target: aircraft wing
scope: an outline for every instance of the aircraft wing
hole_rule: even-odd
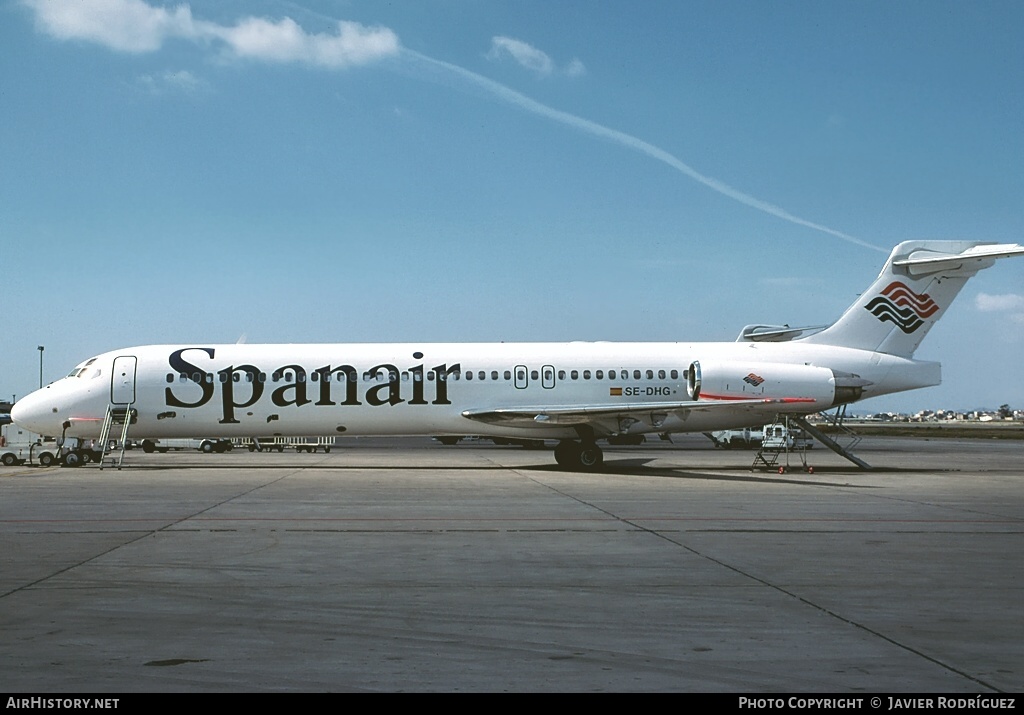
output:
[[[794,398],[790,397],[728,400],[707,400],[672,402],[658,402],[562,406],[515,407],[481,410],[466,410],[461,414],[469,419],[490,424],[499,424],[511,427],[570,427],[588,425],[600,434],[616,434],[628,430],[630,426],[642,423],[649,428],[659,429],[670,414],[685,419],[692,411],[722,411],[731,410],[740,413],[756,414],[760,412],[773,414],[780,406],[801,403],[815,403],[812,398]]]

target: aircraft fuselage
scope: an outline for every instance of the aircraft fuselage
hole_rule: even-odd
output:
[[[772,411],[809,413],[828,408],[837,401],[834,374],[854,374],[870,384],[859,394],[865,397],[938,383],[938,365],[857,350],[789,343],[576,343],[243,345],[145,346],[112,351],[84,363],[69,375],[19,402],[20,420],[39,432],[72,436],[97,437],[107,404],[129,405],[138,412],[130,433],[137,438],[377,435],[479,435],[531,438],[570,438],[577,435],[572,427],[541,424],[496,424],[467,419],[465,412],[567,405],[613,408],[617,405],[660,407],[692,399],[686,380],[695,361],[703,367],[706,381],[699,399],[715,401],[796,398],[804,401],[772,407]],[[731,410],[669,410],[663,422],[631,425],[629,432],[702,431],[755,423],[762,418],[741,407]],[[621,433],[611,415],[602,433]]]

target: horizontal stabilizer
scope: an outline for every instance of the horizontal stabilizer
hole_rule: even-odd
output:
[[[1017,244],[990,244],[975,246],[956,254],[945,253],[928,250],[918,250],[913,252],[906,258],[894,260],[893,265],[899,267],[905,267],[910,275],[918,276],[941,271],[947,272],[961,270],[972,273],[993,265],[996,259],[1024,255],[1024,247]]]

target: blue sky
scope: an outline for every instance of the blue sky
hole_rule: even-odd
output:
[[[873,279],[892,245],[918,237],[1019,242],[1024,236],[1024,56],[1019,47],[1024,5],[1018,2],[635,2],[435,0],[287,2],[222,0],[164,4],[154,0],[14,0],[0,3],[0,253],[6,308],[0,392],[20,395],[38,386],[38,345],[45,345],[44,377],[51,381],[96,352],[147,343],[590,340],[730,340],[748,323],[822,324],[834,320]],[[974,278],[917,354],[944,364],[943,386],[868,402],[861,409],[1024,407],[1024,259],[1002,263]]]

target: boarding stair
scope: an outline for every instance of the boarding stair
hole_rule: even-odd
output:
[[[858,445],[862,438],[843,424],[846,411],[846,404],[836,409],[835,413],[821,413],[836,437],[831,436],[816,426],[810,424],[804,417],[792,417],[789,419],[826,447],[865,470],[871,469],[870,465],[852,453],[852,449]],[[840,440],[845,440],[846,444],[840,444]]]
[[[129,405],[108,404],[101,430],[100,441],[102,450],[98,468],[103,469],[106,463],[106,459],[109,452],[111,457],[110,466],[116,466],[119,471],[122,467],[130,425],[137,421],[137,411]],[[111,450],[111,431],[117,434],[115,427],[120,429],[119,449]],[[119,452],[115,457],[113,452]]]

